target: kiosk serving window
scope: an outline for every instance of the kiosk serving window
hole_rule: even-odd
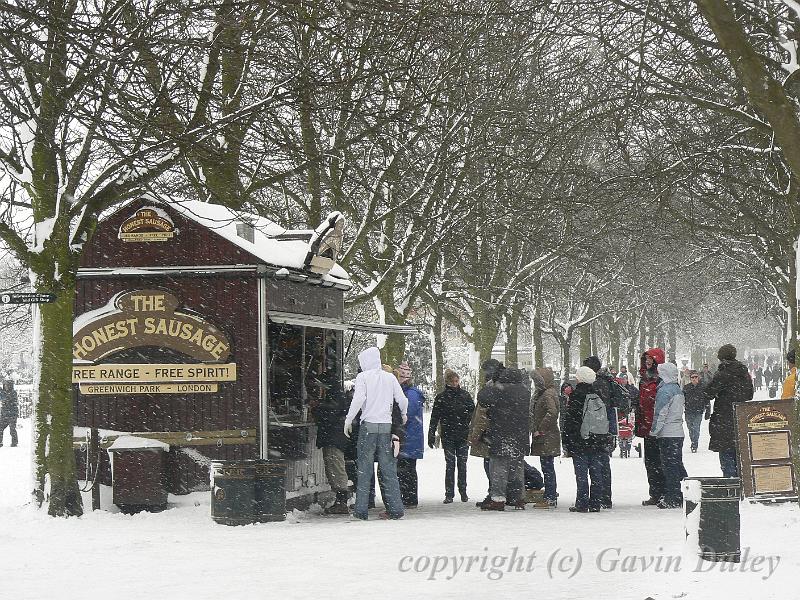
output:
[[[341,381],[341,361],[343,341],[342,331],[296,323],[270,321],[268,335],[270,352],[269,385],[270,410],[276,416],[306,420],[308,404],[316,400],[320,400],[323,392],[317,381],[320,375],[325,373]]]

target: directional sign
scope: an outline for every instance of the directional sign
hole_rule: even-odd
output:
[[[47,293],[6,292],[2,292],[0,295],[0,304],[28,304],[51,303],[55,301],[57,297],[53,294]]]

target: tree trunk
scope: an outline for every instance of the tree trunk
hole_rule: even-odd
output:
[[[39,387],[39,398],[35,421],[39,427],[46,427],[37,431],[34,500],[48,502],[48,513],[52,516],[79,516],[83,514],[82,502],[77,483],[75,457],[72,444],[73,434],[73,389],[71,379],[72,357],[72,327],[74,315],[75,287],[74,275],[70,273],[61,273],[59,281],[52,281],[45,275],[36,280],[38,291],[56,293],[56,301],[51,304],[44,304],[39,308],[41,361],[40,381],[47,381],[48,385]],[[49,256],[50,262],[65,265],[69,264],[69,258]],[[42,256],[42,262],[46,264],[49,258]],[[41,478],[46,473],[46,479]]]
[[[788,269],[788,279],[786,287],[786,295],[788,308],[787,313],[788,320],[787,327],[788,335],[786,341],[787,347],[792,347],[794,342],[798,340],[798,311],[796,286],[797,278],[797,266],[796,262],[797,250],[795,243],[795,255],[789,260]]]
[[[582,363],[584,359],[593,354],[592,350],[591,335],[591,325],[586,325],[580,328],[579,352],[580,354],[579,359]]]
[[[674,320],[671,320],[668,325],[668,339],[667,344],[668,348],[667,355],[668,356],[667,360],[676,364],[677,364],[677,337],[676,324]]]
[[[303,63],[299,66],[298,89],[298,113],[303,149],[306,158],[309,162],[306,172],[307,190],[309,199],[308,208],[308,223],[311,228],[315,227],[322,221],[321,188],[321,168],[318,161],[319,151],[317,144],[317,133],[313,119],[313,104],[312,100],[314,85],[311,79],[311,38],[316,28],[304,7],[299,9],[303,21],[300,37],[300,57]]]
[[[649,321],[649,314],[644,313],[640,322],[639,329],[639,355],[643,354],[646,350],[653,347],[651,344],[648,344],[648,331],[650,326]]]
[[[618,323],[612,315],[609,319],[609,341],[610,349],[609,364],[618,370],[620,367],[620,349],[621,343]]]
[[[520,313],[515,306],[506,316],[506,321],[507,325],[506,332],[505,357],[505,365],[508,367],[519,368],[518,343],[518,334]]]
[[[435,389],[437,392],[444,389],[444,363],[443,350],[442,333],[443,319],[441,311],[436,310],[434,314],[434,322],[431,333],[433,344],[432,352],[433,358],[433,368],[432,379],[435,384]]]
[[[663,328],[658,328],[656,334],[657,335],[656,340],[656,347],[666,350],[666,337],[665,332]]]
[[[498,336],[500,325],[500,318],[492,311],[485,308],[477,308],[474,313],[472,320],[474,345],[479,357],[479,366],[491,357],[493,348]],[[479,375],[478,388],[482,387],[484,382],[482,371]]]
[[[573,335],[573,331],[569,330],[564,337],[558,340],[561,348],[562,368],[561,378],[562,382],[565,381],[569,378],[571,367],[571,348]]]
[[[634,373],[638,372],[638,366],[636,342],[638,337],[632,334],[628,341],[628,344],[626,350],[626,354],[627,368],[629,373]],[[639,348],[638,350],[643,353],[645,349]]]
[[[534,368],[544,368],[543,345],[542,324],[541,319],[541,313],[538,298],[534,304],[531,323],[532,355],[533,364]]]

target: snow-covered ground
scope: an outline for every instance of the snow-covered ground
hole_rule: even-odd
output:
[[[419,464],[421,506],[399,521],[379,521],[375,510],[368,522],[297,512],[284,522],[230,528],[211,521],[209,492],[170,497],[170,509],[162,513],[127,516],[113,511],[109,489],[103,489],[103,509],[78,519],[53,519],[27,505],[29,422],[20,420],[20,448],[1,447],[0,452],[0,597],[17,600],[113,598],[117,600],[153,598],[174,600],[300,598],[430,598],[531,597],[556,599],[669,599],[796,598],[800,531],[800,512],[796,505],[765,506],[742,503],[742,548],[748,557],[741,563],[700,563],[685,550],[683,511],[640,506],[648,493],[642,459],[613,459],[614,509],[596,514],[569,514],[575,488],[570,459],[556,459],[561,503],[555,511],[532,510],[485,514],[473,506],[486,492],[487,483],[480,459],[469,459],[469,503],[442,504],[444,463],[442,450],[428,450]],[[700,453],[690,454],[686,443],[685,464],[690,476],[719,476],[717,455],[701,448],[708,442],[705,423]],[[84,499],[86,507],[92,506],[88,493]]]

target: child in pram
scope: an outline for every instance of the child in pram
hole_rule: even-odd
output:
[[[620,454],[621,458],[629,458],[632,445],[635,420],[635,416],[633,410],[629,413],[624,415],[620,412],[618,415],[618,441],[620,449]]]

